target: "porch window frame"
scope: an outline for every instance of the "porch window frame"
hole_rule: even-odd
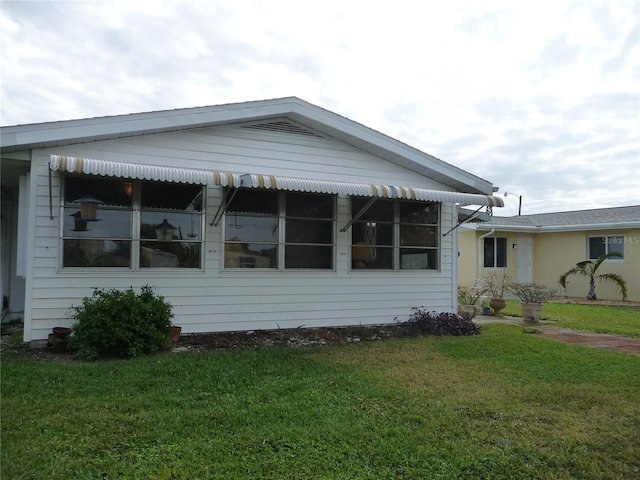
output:
[[[442,249],[442,202],[413,200],[394,198],[378,198],[377,202],[389,202],[392,206],[392,216],[390,220],[384,219],[380,220],[364,219],[359,214],[357,219],[350,222],[349,246],[350,250],[350,272],[370,272],[374,271],[387,272],[440,272],[442,267],[441,253]],[[391,241],[390,245],[368,244],[360,244],[354,240],[354,226],[368,223],[390,225],[392,230]],[[362,248],[377,249],[377,248],[390,249],[392,253],[391,268],[382,267],[374,268],[358,267],[355,256],[355,251]],[[402,221],[400,211],[402,203],[433,205],[437,206],[437,223],[414,223]],[[402,243],[401,234],[402,227],[412,227],[410,226],[435,228],[435,237],[436,243],[435,247],[405,244]],[[435,258],[436,264],[435,268],[402,268],[402,250],[410,250],[435,252]],[[350,196],[350,214],[354,216],[354,199],[359,197]]]
[[[276,197],[277,205],[277,213],[272,215],[265,215],[265,218],[274,218],[277,222],[277,239],[272,241],[233,241],[227,240],[227,218],[231,216],[242,215],[232,210],[235,196],[226,194],[231,187],[225,187],[225,198],[231,198],[228,204],[224,205],[224,212],[222,216],[222,229],[223,257],[221,263],[221,268],[224,272],[251,271],[252,273],[265,272],[332,272],[336,272],[337,256],[337,195],[330,193],[304,192],[290,190],[256,189],[237,188],[234,190],[240,194],[244,191],[254,190],[267,193]],[[256,267],[228,266],[227,257],[227,246],[241,243],[271,244],[276,247],[276,257],[275,266],[267,267]],[[287,220],[303,220],[326,222],[331,224],[331,244],[295,242],[287,241]],[[297,215],[287,215],[286,208],[287,195],[305,195],[330,198],[332,203],[331,208],[331,218],[304,217]],[[331,247],[331,264],[327,267],[287,267],[286,263],[287,247],[306,247],[304,246]],[[246,211],[245,216],[253,216],[254,215]]]
[[[179,184],[197,186],[201,189],[201,207],[199,211],[190,211],[189,215],[199,215],[200,239],[172,240],[171,243],[199,244],[199,266],[195,267],[179,266],[141,266],[141,248],[144,243],[154,242],[152,238],[141,238],[141,220],[144,212],[154,212],[171,211],[167,208],[152,209],[143,207],[141,195],[143,183],[175,185],[177,182],[159,181],[112,176],[102,177],[97,177],[84,174],[62,174],[60,177],[61,181],[59,210],[60,214],[59,232],[58,267],[60,271],[69,271],[67,270],[94,272],[98,271],[111,270],[135,272],[149,272],[163,269],[176,270],[183,272],[204,272],[205,261],[204,257],[206,241],[206,203],[207,187],[202,184]],[[69,178],[80,179],[87,177],[93,180],[100,180],[131,183],[131,207],[98,207],[98,214],[102,211],[126,211],[130,213],[131,228],[128,237],[92,237],[82,238],[66,236],[64,226],[65,210],[78,210],[78,207],[72,207],[65,205],[66,187]],[[110,265],[106,266],[94,265],[77,265],[65,266],[65,243],[69,240],[120,240],[129,242],[129,266]]]

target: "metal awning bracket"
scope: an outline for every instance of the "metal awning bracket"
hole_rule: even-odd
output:
[[[339,230],[342,232],[344,232],[356,221],[369,209],[378,198],[379,197],[371,197],[365,206],[355,215],[354,215],[344,227]]]
[[[450,233],[464,223],[469,221],[474,218],[474,215],[480,211],[483,207],[484,206],[481,206],[476,210],[466,219],[460,222],[448,231],[447,232],[443,234],[443,237],[447,236]]]
[[[237,188],[224,190],[223,199],[216,212],[210,226],[217,226],[225,213],[232,202],[239,189]]]

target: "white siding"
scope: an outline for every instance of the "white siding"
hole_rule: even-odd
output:
[[[454,234],[441,238],[441,271],[351,271],[349,257],[350,231],[338,232],[349,221],[349,199],[345,195],[338,198],[336,271],[264,271],[256,270],[224,271],[221,267],[221,225],[214,227],[209,225],[220,202],[222,189],[210,186],[207,193],[204,271],[175,270],[59,269],[59,228],[60,180],[58,172],[52,173],[53,219],[49,218],[48,160],[50,154],[70,155],[106,160],[231,171],[241,173],[260,173],[339,181],[408,185],[425,188],[447,189],[436,182],[333,139],[251,130],[235,126],[226,126],[185,132],[159,134],[34,151],[33,174],[36,178],[31,197],[36,207],[32,281],[27,303],[32,310],[25,313],[32,328],[25,340],[46,339],[52,327],[71,323],[67,317],[70,305],[78,305],[83,297],[91,295],[93,287],[121,289],[151,284],[174,305],[175,323],[183,327],[183,333],[254,329],[263,329],[388,323],[407,318],[412,306],[423,306],[440,311],[451,311],[455,303],[453,290]],[[456,217],[455,205],[442,204],[442,234],[450,229]]]

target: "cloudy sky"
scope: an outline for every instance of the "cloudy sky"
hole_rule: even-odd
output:
[[[1,125],[11,125],[295,96],[361,123],[493,182],[500,190],[522,195],[523,214],[640,204],[640,0],[527,1],[473,0],[424,1],[325,0],[321,2],[273,0],[129,1],[1,1],[0,87]],[[499,215],[517,215],[518,197],[509,195]]]

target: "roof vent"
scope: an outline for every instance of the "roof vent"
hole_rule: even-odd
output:
[[[243,126],[243,128],[262,130],[307,136],[322,138],[320,135],[312,131],[289,122],[283,121],[273,121],[275,122],[261,123]]]

